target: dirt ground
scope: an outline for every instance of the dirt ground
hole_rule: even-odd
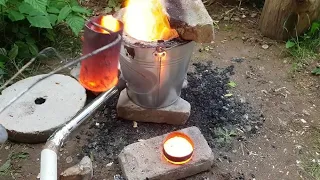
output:
[[[190,180],[211,179],[243,179],[269,180],[280,179],[287,180],[312,179],[300,168],[299,163],[305,154],[311,150],[312,145],[311,130],[319,124],[320,111],[318,111],[320,94],[319,87],[320,81],[319,77],[311,76],[308,69],[301,72],[292,73],[291,59],[285,51],[284,44],[262,37],[257,29],[257,23],[259,16],[259,10],[252,8],[244,7],[244,11],[248,13],[245,18],[240,18],[240,22],[236,21],[225,21],[219,16],[233,7],[224,7],[216,4],[209,8],[214,20],[219,20],[215,42],[208,44],[198,44],[192,58],[192,63],[204,63],[209,61],[213,62],[213,68],[217,67],[221,69],[234,65],[233,74],[230,78],[238,85],[230,91],[236,98],[246,102],[258,112],[262,113],[265,121],[261,127],[254,127],[257,132],[244,135],[235,139],[229,147],[212,147],[215,154],[215,165],[212,170],[189,178]],[[60,171],[77,163],[86,154],[96,146],[92,144],[97,134],[102,134],[103,128],[95,128],[96,122],[103,123],[106,114],[114,110],[108,106],[96,114],[94,118],[83,125],[70,138],[60,152],[59,165]],[[39,172],[40,159],[40,152],[43,144],[33,145],[8,142],[0,148],[0,165],[4,163],[10,152],[29,152],[29,158],[13,162],[14,170],[11,175],[6,177],[0,175],[0,179],[36,179]],[[112,161],[114,154],[104,154],[100,151],[90,151],[92,156],[96,159],[94,163],[94,179],[100,180],[105,179],[114,179],[114,175],[121,174],[117,162]],[[108,128],[132,128],[132,122],[120,121],[107,123]],[[116,144],[131,134],[126,134],[113,141],[112,145],[106,142],[106,146],[124,146],[125,144]],[[138,125],[138,131],[147,131],[147,125]],[[263,50],[262,45],[268,44],[269,48]],[[169,129],[176,129],[180,127],[165,126]],[[234,14],[242,14],[241,10],[236,10]],[[195,68],[191,65],[190,72]],[[98,157],[108,157],[103,160]],[[257,16],[250,17],[256,12]],[[203,87],[202,91],[206,91],[206,87]],[[156,128],[161,126],[151,126]]]

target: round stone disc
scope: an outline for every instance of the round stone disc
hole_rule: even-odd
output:
[[[56,74],[40,82],[17,100],[2,113],[0,115],[0,123],[7,129],[10,140],[26,143],[36,143],[45,142],[50,135],[59,127],[60,127],[67,122],[85,105],[86,99],[86,90],[76,80],[68,76]],[[37,75],[39,76],[30,77],[20,81],[3,90],[0,96],[0,108],[2,108],[22,91],[27,88],[44,75]]]

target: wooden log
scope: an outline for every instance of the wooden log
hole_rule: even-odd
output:
[[[319,17],[320,7],[320,0],[266,0],[262,13],[259,26],[262,34],[272,39],[279,40],[286,40],[291,37],[296,37],[296,35],[299,35],[305,31],[310,27],[311,23]]]

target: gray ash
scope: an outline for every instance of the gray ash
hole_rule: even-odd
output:
[[[195,63],[195,72],[188,73],[188,79],[189,83],[188,88],[182,91],[182,98],[190,102],[192,111],[189,119],[186,125],[181,126],[177,126],[162,124],[142,123],[138,122],[138,128],[133,128],[133,121],[127,121],[117,118],[116,107],[117,97],[110,101],[106,106],[103,112],[99,112],[102,117],[96,118],[96,122],[92,122],[88,143],[83,148],[84,153],[89,155],[92,150],[97,159],[117,162],[116,157],[126,145],[136,142],[140,139],[146,139],[186,127],[193,126],[197,126],[202,132],[211,147],[215,148],[215,138],[213,130],[218,127],[237,127],[243,129],[247,126],[251,126],[249,134],[256,131],[255,127],[261,126],[263,121],[263,116],[251,107],[249,103],[242,102],[234,97],[225,97],[224,95],[229,93],[229,89],[228,84],[230,80],[229,77],[234,74],[233,70],[235,66],[230,66],[224,69],[220,68],[212,69],[212,63],[203,64],[201,63]],[[99,121],[99,126],[94,125]]]

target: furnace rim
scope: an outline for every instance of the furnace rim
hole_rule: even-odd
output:
[[[165,40],[151,41],[150,42],[139,40],[136,39],[127,34],[128,33],[123,32],[123,41],[126,46],[129,46],[137,48],[153,48],[160,47],[168,49],[174,48],[188,43],[192,41],[188,40],[185,40],[178,37],[179,38],[174,38],[169,40]]]

